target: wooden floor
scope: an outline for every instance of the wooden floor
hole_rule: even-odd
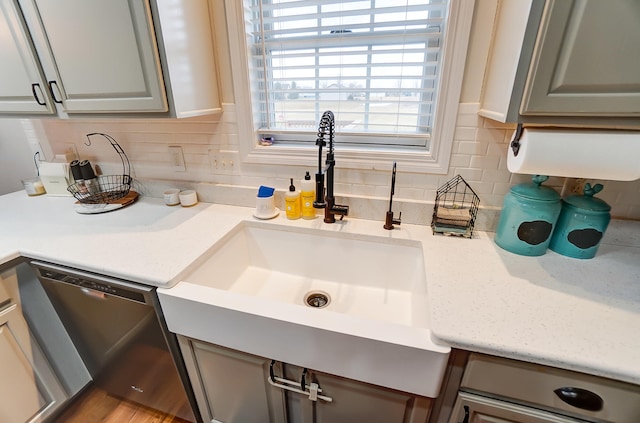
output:
[[[97,387],[91,387],[79,397],[75,400],[73,404],[54,420],[53,423],[189,423],[180,418],[154,410],[145,407],[110,395],[103,390]]]

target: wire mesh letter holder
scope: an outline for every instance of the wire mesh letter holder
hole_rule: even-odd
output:
[[[449,235],[456,235],[471,238],[473,234],[473,230],[480,200],[478,196],[464,179],[458,174],[437,190],[435,203],[431,225],[434,233],[439,233]]]

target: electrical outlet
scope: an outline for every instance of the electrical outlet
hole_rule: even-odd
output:
[[[573,186],[570,193],[575,194],[582,195],[583,193],[586,182],[586,179],[582,178],[578,178],[574,180],[574,182]]]
[[[186,172],[186,166],[184,158],[183,151],[181,146],[169,146],[170,161],[171,165],[175,171],[180,172]]]
[[[64,150],[64,155],[66,159],[67,162],[70,162],[74,160],[80,160],[76,145],[72,143],[65,143],[67,144],[63,144]]]
[[[561,196],[563,197],[571,195],[576,195],[574,194],[582,195],[586,181],[586,179],[582,178],[566,178],[561,192]]]
[[[229,174],[237,172],[237,165],[239,158],[239,152],[232,150],[216,150],[210,149],[209,153],[211,169],[212,173],[217,174]]]

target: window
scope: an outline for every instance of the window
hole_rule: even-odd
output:
[[[435,171],[446,172],[457,108],[473,1],[466,1],[466,28],[460,31],[460,0],[245,0],[242,28],[246,28],[247,73],[249,82],[255,141],[259,136],[274,135],[281,155],[304,146],[312,152],[319,120],[325,110],[332,110],[336,117],[336,133],[337,151],[366,167],[373,161],[388,160],[390,154],[396,160],[412,162],[423,171],[429,166]],[[455,43],[462,44],[462,64],[452,69]],[[443,116],[448,106],[450,129],[443,128],[447,121]],[[255,158],[269,153],[256,149],[250,154]],[[462,35],[457,37],[450,27],[457,28]]]

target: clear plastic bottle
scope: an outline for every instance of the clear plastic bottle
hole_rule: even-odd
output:
[[[88,194],[93,195],[99,194],[101,191],[98,180],[90,163],[88,160],[82,160],[79,164],[84,184],[88,192]]]
[[[291,183],[289,189],[285,196],[286,217],[293,220],[301,218],[301,213],[300,194],[295,188],[293,184],[293,178],[290,179]]]
[[[311,180],[310,173],[307,171],[304,178],[301,182],[301,213],[303,219],[314,219],[316,216],[316,211],[312,204],[315,200],[315,183]]]

